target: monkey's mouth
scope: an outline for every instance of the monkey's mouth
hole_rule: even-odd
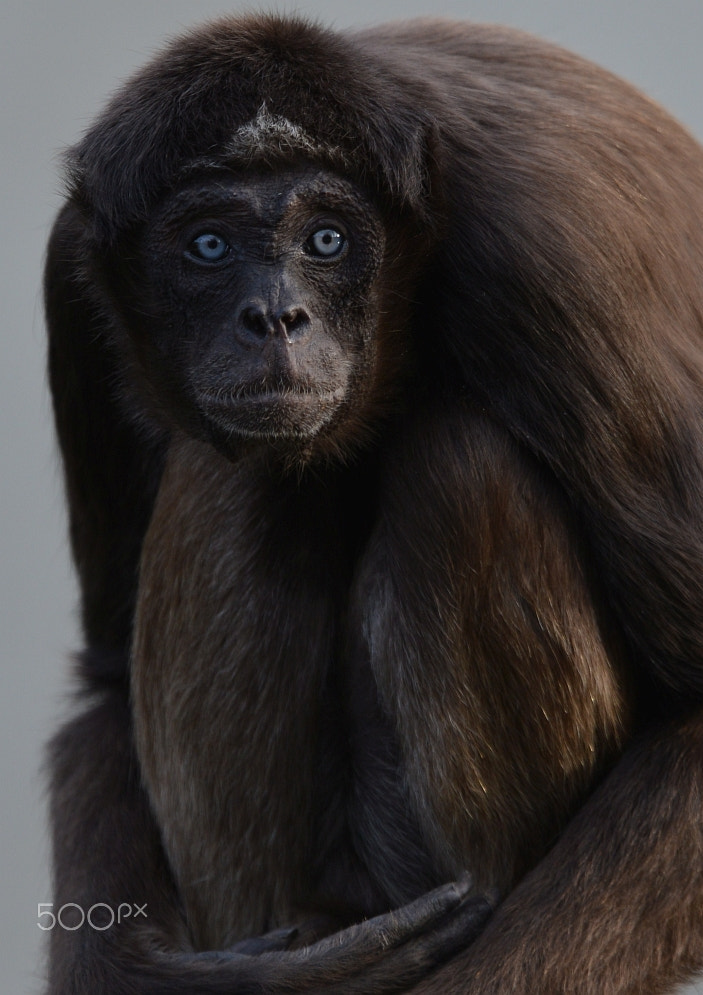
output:
[[[208,423],[221,433],[260,438],[309,438],[317,433],[331,418],[343,401],[346,394],[345,385],[312,384],[303,382],[274,383],[262,381],[200,393],[198,399],[198,406]]]

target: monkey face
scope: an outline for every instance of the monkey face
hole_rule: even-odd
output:
[[[159,406],[180,428],[214,443],[222,452],[239,451],[243,440],[266,445],[308,444],[319,436],[337,433],[351,411],[355,417],[374,377],[377,360],[377,326],[381,303],[385,236],[378,211],[356,184],[314,166],[245,175],[224,171],[191,179],[158,205],[129,252],[120,300],[131,302],[126,324],[136,360]]]

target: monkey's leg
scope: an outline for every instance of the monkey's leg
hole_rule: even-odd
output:
[[[703,715],[698,714],[646,736],[629,751],[571,823],[561,838],[535,870],[509,895],[476,943],[412,992],[440,995],[534,995],[653,995],[669,993],[703,967]]]
[[[373,538],[358,584],[358,599],[371,670],[398,735],[405,776],[427,844],[449,879],[459,865],[467,867],[481,888],[493,884],[507,896],[481,936],[466,951],[419,985],[416,991],[436,995],[627,995],[670,991],[703,962],[703,717],[692,713],[655,730],[634,710],[634,666],[624,657],[578,520],[547,474],[490,421],[454,410],[420,414],[389,461],[382,499],[386,513]]]
[[[385,460],[378,521],[355,580],[350,667],[371,670],[382,710],[396,738],[400,784],[408,800],[409,824],[418,826],[437,881],[452,879],[467,869],[479,890],[506,892],[538,862],[621,750],[631,725],[628,677],[616,631],[603,603],[571,510],[552,478],[498,426],[458,403],[446,402],[439,410],[420,411]],[[380,834],[363,828],[387,822],[387,805],[368,787],[360,801],[359,835],[377,875],[394,866],[394,883],[401,879],[402,856],[387,833],[383,838],[387,852],[378,853]],[[406,889],[390,892],[405,902],[415,895],[413,868],[406,867]]]
[[[195,953],[191,950],[175,889],[160,846],[159,834],[147,804],[131,742],[129,705],[125,693],[109,690],[83,714],[72,721],[54,738],[51,795],[54,832],[54,914],[64,909],[51,934],[49,995],[227,995],[306,991],[348,993],[401,991],[461,947],[461,940],[489,910],[483,901],[462,901],[467,887],[449,885],[399,911],[368,921],[303,950],[249,956],[239,953]],[[87,919],[76,929],[83,910]]]

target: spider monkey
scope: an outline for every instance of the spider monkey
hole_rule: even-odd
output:
[[[703,151],[669,116],[623,82],[565,51],[511,30],[430,20],[343,34],[295,18],[256,16],[223,20],[178,39],[121,89],[68,157],[68,197],[51,237],[46,275],[50,376],[67,489],[72,547],[82,589],[81,711],[51,742],[56,903],[146,904],[146,914],[107,928],[52,931],[50,994],[298,993],[664,993],[703,965]]]

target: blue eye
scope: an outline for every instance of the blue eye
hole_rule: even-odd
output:
[[[230,247],[224,238],[216,234],[207,232],[198,236],[192,240],[189,246],[189,250],[190,254],[199,259],[208,262],[217,262],[223,259],[229,253]]]
[[[323,228],[313,233],[308,240],[306,244],[307,251],[312,254],[328,258],[338,255],[342,250],[345,244],[345,238],[340,232],[332,228]]]

